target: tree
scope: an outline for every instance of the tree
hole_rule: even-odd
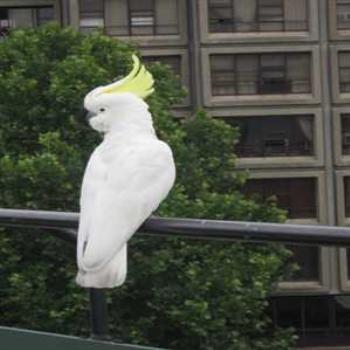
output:
[[[83,96],[94,87],[124,76],[131,66],[130,55],[136,49],[129,44],[117,41],[97,33],[86,36],[67,28],[50,25],[36,29],[16,30],[0,45],[0,188],[0,203],[2,207],[77,211],[80,185],[84,167],[90,153],[100,140],[99,136],[87,126],[82,105]],[[123,340],[178,349],[291,349],[293,338],[289,331],[271,331],[266,313],[267,294],[284,274],[288,252],[277,245],[252,245],[211,242],[191,242],[180,239],[150,238],[141,237],[132,240],[130,251],[130,268],[127,284],[109,293],[113,334]],[[156,63],[149,66],[156,80],[156,93],[148,100],[153,114],[158,135],[172,146],[177,164],[177,183],[166,202],[161,205],[157,214],[161,216],[284,222],[285,214],[273,201],[259,202],[246,198],[240,191],[247,177],[235,172],[234,146],[239,136],[239,131],[221,121],[212,119],[201,111],[187,121],[177,121],[170,112],[171,106],[183,96],[183,90],[167,66]],[[87,334],[86,293],[75,285],[74,249],[43,232],[16,229],[0,231],[0,266],[2,278],[0,282],[0,309],[3,324],[78,335]]]

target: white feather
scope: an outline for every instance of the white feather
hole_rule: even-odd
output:
[[[173,185],[175,178],[175,168],[172,153],[168,145],[156,138],[153,128],[150,115],[144,102],[140,99],[134,100],[128,96],[123,96],[129,103],[124,103],[123,99],[111,102],[109,98],[96,102],[108,108],[108,113],[99,114],[91,124],[97,128],[103,124],[103,130],[106,134],[103,141],[95,150],[91,156],[86,169],[83,181],[81,197],[81,208],[77,250],[78,274],[76,280],[78,284],[84,287],[109,288],[121,285],[125,281],[127,270],[127,243],[130,238],[165,198]],[[120,114],[115,113],[119,107]]]

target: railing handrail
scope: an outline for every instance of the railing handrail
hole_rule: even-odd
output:
[[[257,242],[268,241],[295,244],[328,245],[333,246],[350,246],[350,228],[342,227],[319,225],[306,225],[252,222],[192,219],[162,218],[153,216],[147,219],[139,230],[139,232],[151,235],[158,235],[184,237],[198,239],[221,240],[234,241],[239,240]],[[76,238],[75,231],[78,226],[79,214],[71,212],[43,211],[11,209],[0,209],[0,227],[29,227],[53,230],[61,232],[61,238],[70,240],[74,242]]]
[[[261,242],[265,241],[298,244],[350,246],[350,228],[318,225],[304,225],[249,222],[191,219],[161,218],[152,216],[147,220],[138,231],[143,233],[167,236],[177,236],[189,238],[233,241],[240,240],[248,242]],[[71,212],[43,211],[11,209],[0,209],[0,227],[27,227],[52,230],[61,238],[75,244],[79,218],[79,214]],[[105,292],[101,289],[90,289],[91,319],[91,332],[93,337],[101,339],[108,339],[108,316]]]

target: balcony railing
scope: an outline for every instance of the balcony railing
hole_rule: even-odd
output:
[[[263,79],[257,80],[248,80],[248,79],[239,81],[235,80],[230,81],[220,80],[215,77],[215,73],[213,73],[212,85],[213,95],[216,96],[230,96],[237,95],[235,96],[252,95],[267,95],[290,94],[307,94],[311,93],[311,82],[308,80],[294,80],[292,79],[284,82],[278,81],[267,81]]]
[[[238,240],[246,242],[279,242],[293,244],[320,245],[344,247],[350,246],[350,228],[324,226],[298,225],[267,223],[244,222],[209,220],[166,218],[150,217],[138,231],[143,234],[161,236],[173,236],[193,239],[214,240],[225,240],[233,243]],[[76,240],[76,230],[78,226],[79,215],[75,213],[4,209],[0,209],[0,227],[20,227],[46,229],[58,237],[74,244]],[[108,331],[106,301],[102,290],[91,289],[91,323],[92,333],[95,337],[105,339]],[[116,345],[115,349],[140,349],[137,347]],[[0,329],[0,336],[3,331],[7,334],[11,331],[4,329]]]
[[[236,151],[239,157],[245,158],[258,157],[275,157],[286,156],[290,157],[301,156],[313,156],[313,149],[312,144],[305,142],[288,144],[287,141],[282,140],[283,142],[278,143],[277,140],[274,144],[266,145],[267,141],[263,142],[238,144],[236,147]]]
[[[142,25],[134,26],[130,25],[120,26],[80,26],[80,31],[84,33],[88,33],[92,31],[98,30],[102,30],[104,34],[112,36],[126,37],[131,36],[150,36],[173,35],[179,35],[179,29],[178,25],[174,24],[164,25],[153,24],[151,25]]]
[[[309,29],[307,20],[271,20],[249,21],[242,21],[233,19],[225,18],[211,18],[209,21],[209,28],[211,33],[226,33],[267,32],[307,32]]]

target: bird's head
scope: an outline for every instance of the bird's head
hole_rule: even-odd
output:
[[[154,92],[153,85],[154,81],[152,76],[140,62],[137,56],[133,54],[133,67],[130,73],[124,78],[106,86],[101,86],[96,88],[87,94],[84,101],[84,106],[88,112],[89,123],[91,127],[100,132],[108,132],[116,124],[142,122],[142,116],[147,116],[148,105],[143,100]]]

